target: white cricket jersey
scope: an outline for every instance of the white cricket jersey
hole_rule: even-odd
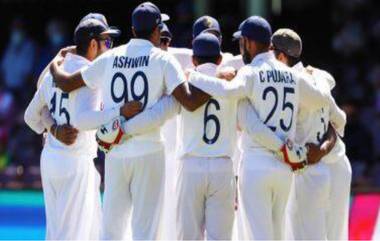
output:
[[[168,52],[174,56],[177,59],[181,66],[182,70],[190,69],[194,69],[195,67],[193,64],[192,59],[193,53],[192,49],[184,48],[179,48],[169,47],[168,50]],[[230,53],[225,52],[227,53],[222,53],[222,58],[221,67],[226,62],[233,58],[233,55]]]
[[[296,117],[299,107],[317,109],[324,105],[330,100],[325,92],[317,89],[304,79],[311,77],[297,72],[275,59],[273,52],[268,52],[257,55],[250,64],[245,66],[239,70],[236,77],[230,82],[222,82],[217,79],[196,73],[192,72],[189,79],[192,84],[208,93],[214,97],[235,98],[249,98],[260,119],[284,142],[287,138],[294,139],[295,135],[296,121]],[[255,149],[256,153],[261,152],[268,152],[266,148],[257,143],[244,132],[243,135],[243,149]],[[304,100],[299,103],[299,99]]]
[[[280,62],[276,60],[272,53],[258,55],[251,63],[256,68],[254,81],[253,82],[254,87],[249,98],[253,106],[257,112],[261,120],[284,141],[286,138],[293,139],[295,135],[296,125],[296,116],[298,111],[299,95],[299,91],[297,83],[297,76],[292,70]],[[248,148],[256,148],[266,151],[266,148],[255,142],[253,140],[247,133],[243,133],[243,149]]]
[[[345,119],[344,111],[333,111],[337,106],[326,105],[316,111],[311,111],[305,108],[300,110],[297,122],[296,137],[295,139],[296,143],[303,145],[309,143],[320,144],[328,128],[329,122],[333,122],[334,120]],[[334,79],[331,75],[324,71],[314,68],[312,74],[313,78],[308,79],[313,85],[320,89],[324,89],[324,91],[329,92],[335,85]],[[342,140],[338,137],[335,145],[331,151],[327,155],[322,158],[322,162],[331,163],[340,160],[345,156],[345,146]],[[298,71],[302,72],[306,71],[301,61],[292,68]],[[345,121],[337,121],[340,123],[333,123],[339,133],[339,129],[344,130]],[[341,118],[334,118],[339,114]],[[340,134],[344,134],[342,130]],[[344,115],[342,118],[341,115]]]
[[[90,65],[82,70],[82,76],[87,86],[93,89],[100,89],[105,110],[121,106],[128,101],[140,101],[143,105],[143,109],[150,107],[160,98],[165,94],[170,95],[176,87],[186,80],[180,66],[173,56],[162,50],[153,46],[152,42],[142,39],[132,39],[126,44],[108,51],[100,56]],[[126,157],[134,157],[144,155],[158,150],[162,148],[160,132],[160,128],[156,128],[141,135],[134,136],[121,144],[114,147],[109,154],[120,155]]]
[[[301,109],[298,114],[297,123],[295,142],[301,145],[305,145],[307,143],[313,143],[318,145],[322,142],[324,135],[327,131],[330,119],[330,109],[328,105],[326,105],[319,109],[311,111],[307,108]],[[330,91],[329,86],[325,78],[318,78],[318,79],[313,76],[313,78],[309,78],[308,81],[319,89],[323,89],[326,91]],[[296,65],[292,68],[300,72],[306,72],[306,71],[301,61]]]
[[[221,63],[221,67],[232,67],[237,70],[238,70],[244,66],[245,65],[244,63],[241,55],[237,55],[227,59]]]
[[[189,69],[189,68],[193,70],[194,66],[192,62],[192,50],[187,48],[181,48],[169,47],[168,50],[168,52],[174,56],[180,64],[183,71],[184,70]]]
[[[203,157],[232,157],[236,145],[237,99],[232,99],[230,100],[222,98],[211,98],[208,102],[193,112],[189,112],[185,108],[181,108],[179,130],[179,153],[180,157],[187,155]],[[210,63],[206,63],[196,67],[196,71],[212,76],[216,76],[217,65]]]
[[[53,118],[58,125],[69,124],[75,127],[74,121],[81,112],[82,109],[86,109],[95,110],[100,108],[100,101],[98,92],[85,87],[83,87],[69,93],[62,92],[54,83],[51,75],[48,71],[44,77],[41,85],[34,96],[26,111],[33,114],[25,114],[25,117],[31,119],[25,121],[30,125],[31,122],[36,122],[40,116],[40,111],[44,106],[48,107]],[[96,157],[97,145],[95,138],[95,131],[79,131],[77,138],[72,145],[65,145],[59,141],[49,132],[47,136],[43,151],[50,159],[44,163],[45,170],[50,170],[52,175],[63,175],[70,171],[73,171],[86,166],[80,161],[92,161],[93,158]],[[88,60],[81,56],[68,53],[63,63],[63,67],[66,72],[72,73],[89,64]]]

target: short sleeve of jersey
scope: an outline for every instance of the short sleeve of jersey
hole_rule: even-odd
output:
[[[81,69],[81,73],[83,80],[88,87],[92,89],[95,89],[100,88],[102,80],[104,76],[107,62],[110,55],[108,54],[104,54],[100,56],[89,65]]]
[[[169,95],[172,93],[175,88],[181,84],[186,81],[185,76],[179,63],[172,55],[168,54],[164,57],[166,57],[167,62],[164,69],[164,79],[166,87],[166,94]]]
[[[335,87],[336,83],[334,78],[331,74],[326,71],[318,69],[317,69],[319,73],[321,76],[321,77],[325,78],[327,83],[329,86],[330,90],[331,90]]]
[[[179,63],[182,69],[182,70],[186,70],[187,68],[191,68],[193,67],[192,58],[192,51],[191,49],[183,48],[169,48],[168,51],[168,53],[172,54]]]
[[[235,79],[242,82],[245,88],[245,92],[248,96],[253,93],[253,88],[255,77],[255,71],[253,67],[248,65],[247,65],[238,70],[236,77],[235,78]]]
[[[53,78],[49,71],[48,73],[47,71],[42,79],[42,80],[39,87],[38,87],[37,91],[41,92],[41,97],[43,98],[43,102],[47,104],[48,104],[48,100],[49,98],[48,93],[49,95],[49,88],[50,90],[53,84]]]

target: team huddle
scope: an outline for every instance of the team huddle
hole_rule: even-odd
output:
[[[328,72],[311,66],[306,67],[301,63],[302,43],[300,36],[291,29],[279,29],[273,33],[270,24],[262,17],[252,16],[243,21],[233,36],[242,54],[234,56],[221,50],[222,33],[218,21],[211,16],[202,16],[194,22],[192,49],[169,47],[172,35],[164,21],[171,19],[152,3],[146,2],[134,8],[131,21],[133,37],[125,44],[113,48],[113,39],[121,35],[117,27],[110,27],[102,14],[90,13],[81,19],[74,32],[75,46],[62,49],[41,74],[36,92],[25,112],[25,122],[38,134],[47,133],[41,157],[41,171],[46,211],[46,239],[126,239],[129,228],[133,239],[156,239],[169,238],[181,240],[216,239],[231,240],[233,236],[239,239],[301,239],[342,240],[348,238],[348,217],[351,171],[342,140],[346,119],[345,113],[337,106],[331,92],[336,82]],[[103,203],[100,194],[100,176],[93,163],[99,147],[105,154],[105,177]],[[167,165],[175,166],[172,172],[167,172]]]

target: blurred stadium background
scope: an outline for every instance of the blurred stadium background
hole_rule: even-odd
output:
[[[348,115],[345,139],[347,153],[353,168],[352,197],[350,228],[350,239],[380,239],[380,228],[377,221],[380,202],[380,109],[380,60],[377,56],[380,52],[380,2],[373,0],[196,0],[161,0],[155,2],[163,11],[172,17],[168,24],[173,34],[172,46],[191,47],[191,29],[193,21],[199,16],[206,14],[216,17],[220,22],[223,33],[223,50],[238,55],[238,45],[231,41],[231,35],[243,19],[250,15],[261,15],[269,20],[274,30],[281,27],[289,27],[299,32],[304,42],[303,62],[331,71],[337,82],[334,94],[338,102]],[[103,0],[0,0],[0,18],[1,22],[0,41],[0,239],[44,239],[44,212],[39,169],[39,156],[42,146],[41,137],[34,134],[23,122],[23,113],[35,90],[37,78],[44,67],[61,47],[72,44],[73,31],[80,18],[90,12],[100,12],[106,15],[110,24],[119,27],[123,32],[122,37],[116,40],[117,45],[126,42],[131,37],[130,26],[131,11],[141,1]],[[96,161],[101,171],[103,165],[101,155]]]

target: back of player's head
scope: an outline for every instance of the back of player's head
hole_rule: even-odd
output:
[[[217,64],[217,62],[221,55],[221,51],[219,39],[214,35],[210,33],[205,32],[200,34],[193,40],[193,47],[192,45],[194,59],[195,58],[196,58],[198,63],[200,64],[209,62]]]
[[[294,31],[290,29],[286,28],[281,28],[283,29],[278,29],[272,36],[271,40],[273,49],[276,51],[280,51],[287,55],[287,56],[295,58],[300,58],[302,51],[302,41],[299,35]]]
[[[98,40],[102,35],[107,34],[108,34],[108,30],[106,25],[101,21],[100,21],[96,19],[91,18],[83,20],[79,23],[75,30],[74,35],[74,42],[77,47],[77,51],[79,55],[85,55],[87,51],[89,44],[90,43],[92,39]]]
[[[267,20],[259,16],[251,16],[244,21],[241,27],[241,31],[237,31],[235,35],[236,37],[240,37],[242,36],[248,38],[248,39],[264,45],[269,46],[271,39],[272,34],[272,30],[270,25]]]
[[[163,26],[163,22],[169,19],[168,15],[162,14],[160,10],[157,6],[150,2],[144,2],[137,6],[134,10],[132,14],[132,25],[136,35],[139,38],[149,39],[150,35],[152,34],[157,26],[161,30]]]
[[[218,37],[220,38],[221,36],[221,31],[219,23],[216,19],[210,16],[202,16],[195,21],[193,25],[193,38],[194,38],[204,31],[206,31],[210,32],[214,34]]]
[[[82,22],[89,19],[95,19],[100,21],[106,26],[108,30],[108,34],[112,37],[116,37],[120,36],[121,32],[118,28],[113,26],[109,26],[106,18],[103,14],[99,13],[90,13],[86,15],[79,21]]]

